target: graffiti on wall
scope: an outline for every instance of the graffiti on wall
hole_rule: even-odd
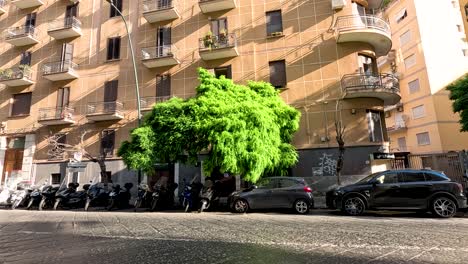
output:
[[[312,167],[312,172],[313,176],[335,176],[336,174],[337,161],[333,156],[333,154],[322,153],[321,157],[318,158],[319,162],[317,167]]]

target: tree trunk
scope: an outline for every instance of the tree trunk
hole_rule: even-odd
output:
[[[344,141],[342,145],[341,143],[342,141],[339,144],[339,154],[337,162],[336,171],[337,181],[337,185],[340,186],[341,184],[341,172],[343,168],[344,160],[344,151],[345,153]]]

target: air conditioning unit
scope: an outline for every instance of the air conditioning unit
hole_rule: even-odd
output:
[[[346,4],[346,1],[348,0],[332,0],[332,9],[335,10],[339,10],[343,9]]]

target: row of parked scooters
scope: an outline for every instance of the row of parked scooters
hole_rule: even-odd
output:
[[[103,207],[108,210],[117,209],[127,209],[132,207],[130,204],[132,183],[127,183],[122,186],[103,183],[92,183],[83,185],[82,190],[78,191],[79,183],[69,183],[67,187],[56,185],[51,185],[46,183],[38,187],[29,188],[19,184],[14,191],[5,187],[0,193],[0,206],[16,209],[22,207],[29,210],[37,208],[39,210],[54,209],[52,210],[65,209],[78,209],[83,208],[86,212],[92,207]],[[219,204],[219,193],[216,188],[218,185],[208,181],[204,185],[200,183],[194,183],[186,184],[181,195],[179,197],[180,204],[186,212],[197,210],[201,212]],[[156,183],[153,187],[146,184],[141,184],[138,188],[138,193],[133,206],[135,211],[140,208],[147,208],[151,211],[169,209],[174,209],[174,193],[178,185],[174,183],[164,186]]]

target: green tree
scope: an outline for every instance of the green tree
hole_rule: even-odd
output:
[[[271,84],[263,82],[250,82],[246,85],[235,84],[232,80],[223,77],[217,78],[204,69],[198,68],[200,84],[196,89],[197,95],[185,100],[176,98],[155,105],[152,112],[148,114],[140,127],[133,130],[129,141],[124,141],[118,153],[129,168],[151,171],[155,163],[160,162],[172,163],[177,162],[196,162],[200,153],[208,155],[203,164],[204,173],[209,174],[218,168],[221,172],[228,172],[240,175],[247,181],[256,182],[262,175],[283,173],[297,162],[297,152],[290,142],[293,135],[299,127],[300,112],[284,103],[277,91]]]
[[[453,111],[460,114],[461,132],[468,132],[468,74],[466,74],[447,86],[447,88],[450,92],[450,98],[453,102]]]

